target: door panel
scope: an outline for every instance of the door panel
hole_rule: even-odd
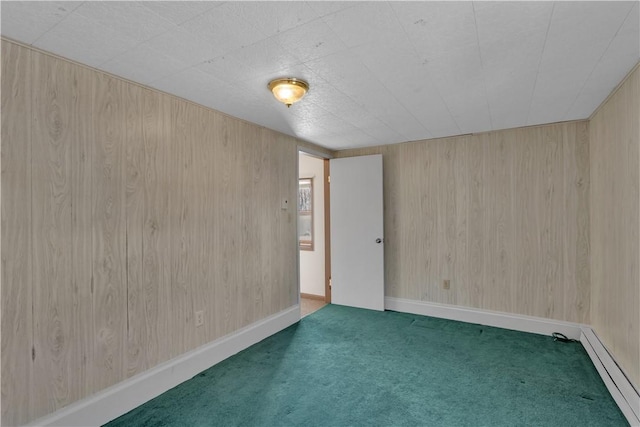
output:
[[[330,160],[330,176],[331,252],[332,284],[332,303],[342,305],[379,310],[384,310],[384,264],[382,155],[374,155],[348,158],[334,159]]]

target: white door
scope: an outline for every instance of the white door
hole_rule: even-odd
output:
[[[332,303],[342,305],[378,310],[384,310],[384,272],[382,155],[372,155],[330,160],[330,206],[331,250],[331,281]]]

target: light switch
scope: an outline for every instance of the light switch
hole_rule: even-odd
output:
[[[283,210],[287,210],[288,208],[288,199],[284,198],[283,198],[281,202],[281,209]]]

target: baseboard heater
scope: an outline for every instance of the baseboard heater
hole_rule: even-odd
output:
[[[588,327],[582,327],[580,339],[581,343],[587,352],[612,396],[629,422],[631,426],[640,426],[640,394],[603,344],[592,329]]]

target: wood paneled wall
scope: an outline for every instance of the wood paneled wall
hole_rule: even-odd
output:
[[[33,373],[32,354],[33,341],[32,284],[32,253],[31,162],[32,158],[31,139],[31,51],[3,42],[1,54],[2,67],[1,74],[2,93],[1,116],[1,266],[1,365],[1,383],[2,425],[12,425],[29,420],[31,381]]]
[[[281,210],[281,198],[296,199],[298,140],[4,40],[2,44],[2,407],[2,425],[22,425],[240,328],[297,303],[296,212]],[[204,310],[205,324],[196,329],[193,312]]]
[[[603,104],[590,122],[591,182],[591,260],[592,282],[591,319],[595,331],[636,385],[640,387],[640,279],[639,274],[640,248],[640,70],[637,66],[634,71],[608,101]]]
[[[590,305],[589,244],[589,167],[588,124],[583,121],[376,147],[338,152],[337,157],[382,153],[384,165],[385,235],[385,292],[387,296],[523,314],[577,322],[588,322]],[[444,279],[450,280],[450,290],[443,289]]]

